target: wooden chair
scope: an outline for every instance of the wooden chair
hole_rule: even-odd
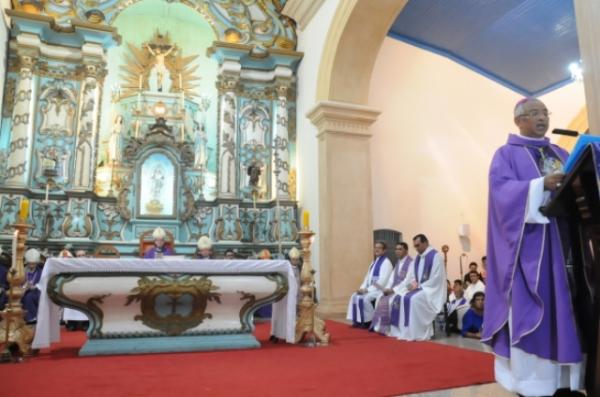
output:
[[[93,253],[93,257],[96,258],[118,258],[120,257],[120,253],[117,248],[113,245],[109,244],[102,244],[97,246]]]
[[[145,252],[149,249],[154,246],[154,239],[152,236],[154,229],[148,230],[142,233],[139,238],[139,256],[143,257]],[[175,251],[174,246],[174,238],[173,234],[169,231],[165,230],[166,235],[165,240],[165,247],[169,248]]]

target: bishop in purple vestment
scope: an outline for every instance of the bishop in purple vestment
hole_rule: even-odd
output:
[[[165,245],[165,241],[166,233],[161,227],[157,227],[154,231],[152,235],[154,239],[154,247],[149,248],[144,254],[144,259],[157,259],[174,254],[173,250]]]
[[[521,133],[509,135],[508,142],[496,151],[489,171],[489,190],[486,294],[482,341],[492,346],[496,355],[495,370],[497,381],[509,390],[528,396],[552,395],[559,388],[579,389],[582,385],[582,355],[571,302],[564,257],[557,220],[543,216],[539,209],[561,184],[564,175],[560,171],[568,153],[545,138],[549,123],[547,107],[538,99],[528,98],[519,102],[515,108],[514,119]]]

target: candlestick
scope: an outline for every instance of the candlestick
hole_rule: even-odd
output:
[[[24,197],[21,201],[19,214],[20,220],[21,222],[25,222],[28,216],[30,203],[28,199]]]
[[[182,80],[182,75],[183,74],[179,73],[179,86],[181,91],[183,92],[183,88],[184,90]]]
[[[180,126],[181,134],[181,142],[183,143],[185,140],[185,131],[183,122]]]
[[[310,215],[308,210],[304,210],[303,215],[303,230],[308,230],[311,228],[309,227],[310,223],[309,221]]]
[[[138,81],[138,87],[141,92],[142,89],[142,75],[140,75]]]

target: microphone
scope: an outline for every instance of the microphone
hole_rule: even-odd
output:
[[[579,132],[574,130],[562,129],[553,129],[552,132],[552,134],[556,134],[560,135],[571,136],[575,137],[579,136]]]

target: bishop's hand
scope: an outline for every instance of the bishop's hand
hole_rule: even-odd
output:
[[[544,177],[544,189],[550,191],[555,191],[560,187],[565,176],[565,174],[561,173],[557,173],[555,174],[551,174]]]

